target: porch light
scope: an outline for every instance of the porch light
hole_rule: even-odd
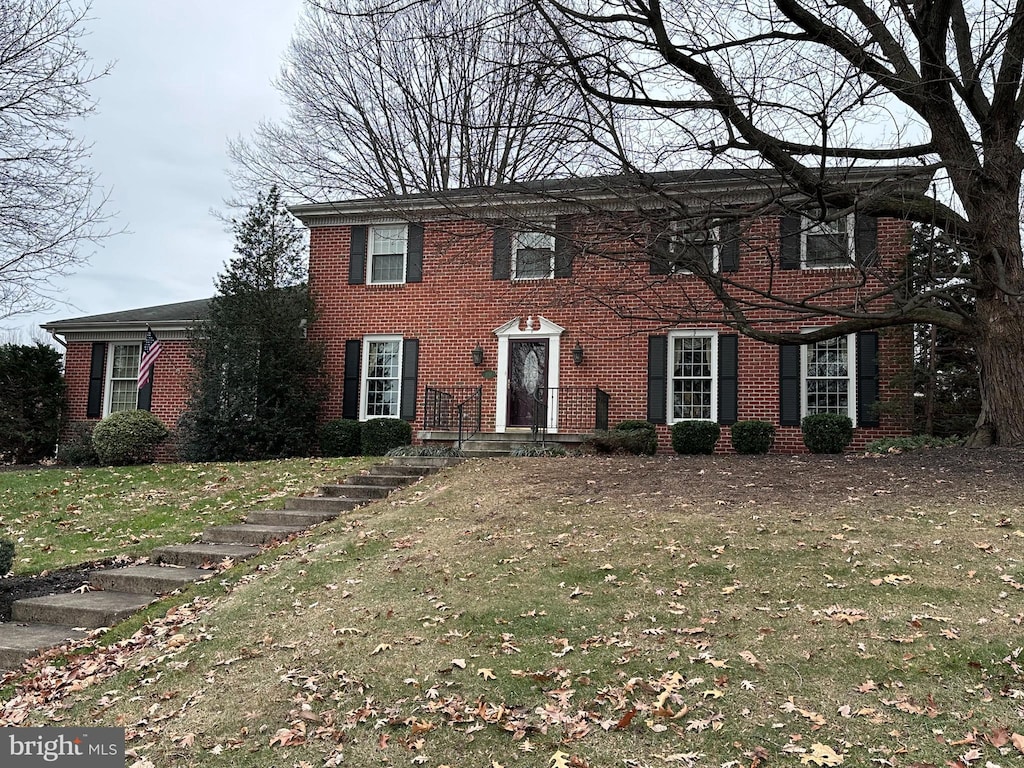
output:
[[[584,359],[584,350],[579,340],[576,345],[572,351],[572,356],[574,364],[578,366],[582,364]]]
[[[481,345],[478,343],[472,351],[472,360],[474,365],[479,367],[483,364],[484,358],[484,351]]]

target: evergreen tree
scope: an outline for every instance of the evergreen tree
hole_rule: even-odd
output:
[[[305,339],[305,327],[313,318],[313,305],[308,291],[302,234],[287,211],[276,186],[258,197],[243,219],[232,221],[235,237],[234,256],[216,282],[217,294],[212,300],[209,318],[194,329],[193,340],[195,375],[192,385],[189,411],[181,424],[183,454],[188,458],[204,460],[237,460],[305,455],[315,446],[316,421],[323,395],[320,348]]]
[[[0,462],[30,463],[53,455],[61,429],[66,419],[66,399],[60,354],[48,345],[37,343],[33,345],[0,344]]]

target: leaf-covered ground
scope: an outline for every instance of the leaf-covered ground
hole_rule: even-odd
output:
[[[499,766],[903,766],[1011,767],[1024,761],[1024,453],[944,451],[883,457],[809,457],[593,458],[472,461],[348,515],[168,603],[79,656],[43,658],[25,676],[8,678],[0,724],[89,723],[126,726],[136,766],[311,766],[352,765]]]

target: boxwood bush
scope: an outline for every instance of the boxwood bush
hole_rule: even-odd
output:
[[[0,577],[10,573],[13,567],[15,551],[15,545],[14,541],[3,536],[0,540]]]
[[[406,445],[410,445],[412,441],[412,431],[410,423],[401,419],[385,418],[376,418],[364,422],[362,426],[361,453],[366,456],[385,456],[391,449]]]
[[[115,412],[97,424],[92,432],[92,444],[100,463],[106,465],[126,465],[147,463],[152,461],[157,447],[168,437],[169,432],[160,420],[148,411],[144,410]]]
[[[851,419],[845,415],[830,413],[811,414],[804,418],[801,423],[804,444],[812,453],[821,454],[841,454],[852,441],[853,435],[853,428]]]
[[[91,422],[81,422],[70,425],[64,438],[59,443],[56,456],[58,463],[76,466],[86,466],[98,464],[99,460],[92,444],[92,434],[95,424]]]
[[[684,455],[712,454],[720,437],[721,431],[717,423],[705,420],[694,420],[690,421],[681,421],[672,425],[671,432],[672,446],[676,453]]]
[[[328,457],[345,457],[359,455],[361,450],[362,434],[362,425],[359,421],[351,419],[339,419],[323,423],[318,431],[319,446],[322,455]]]
[[[734,423],[730,429],[732,446],[737,453],[742,454],[755,455],[768,453],[774,441],[775,435],[775,427],[770,423],[758,420],[745,420]]]
[[[626,420],[612,430],[596,432],[586,440],[585,447],[599,453],[606,454],[627,453],[635,455],[654,455],[657,451],[657,436],[654,425],[648,422],[640,420]]]

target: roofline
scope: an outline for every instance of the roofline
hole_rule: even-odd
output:
[[[796,194],[778,171],[767,169],[746,170],[706,169],[690,171],[667,171],[659,173],[546,180],[484,187],[293,205],[287,209],[307,227],[339,226],[380,220],[383,213],[399,219],[419,220],[448,217],[496,218],[515,210],[534,209],[558,213],[580,212],[596,207],[612,210],[641,207],[661,202],[665,195],[706,199],[713,195],[726,195],[732,205],[765,201],[766,193],[783,196]],[[875,166],[866,168],[838,169],[836,173],[858,185],[871,185],[886,181],[900,181],[902,186],[925,189],[932,172],[916,166]]]
[[[144,333],[148,327],[156,331],[172,332],[177,331],[187,331],[197,320],[149,321],[126,321],[116,322],[112,321],[94,322],[88,322],[72,320],[66,320],[40,324],[40,328],[51,333],[68,333],[130,331],[137,330]]]

